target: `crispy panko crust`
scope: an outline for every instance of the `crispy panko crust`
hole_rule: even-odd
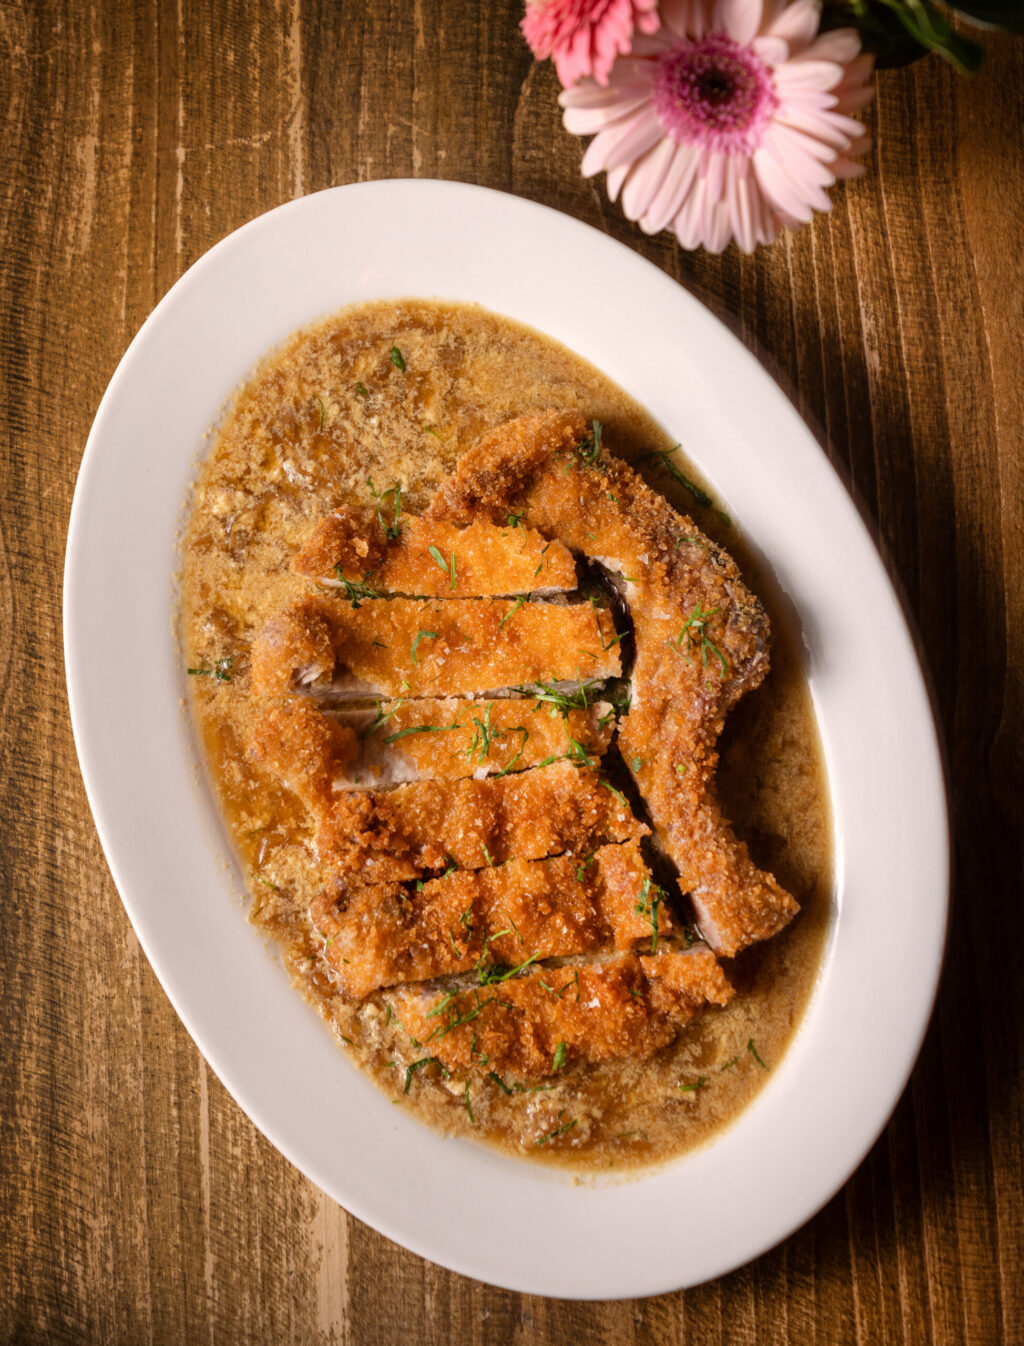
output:
[[[438,873],[450,867],[476,869],[516,859],[540,859],[565,852],[583,857],[602,843],[635,840],[649,832],[612,789],[602,782],[597,772],[563,760],[531,771],[478,780],[412,783],[387,792],[352,792],[336,797],[324,812],[316,843],[322,861],[337,873],[359,875],[364,883],[403,882]]]
[[[251,747],[256,761],[309,803],[323,802],[337,791],[427,780],[452,780],[518,771],[568,756],[579,762],[598,760],[606,748],[612,732],[612,707],[604,702],[562,713],[537,699],[503,698],[488,701],[453,698],[380,702],[377,709],[326,713],[305,698],[283,698],[272,702],[255,718]]]
[[[476,521],[463,528],[446,522],[406,515],[401,517],[399,537],[389,540],[375,510],[354,507],[339,509],[322,520],[291,564],[296,574],[328,584],[363,583],[375,592],[440,598],[515,595],[541,590],[569,591],[577,587],[574,559],[564,546],[522,526]],[[441,560],[430,553],[434,547]]]
[[[797,913],[797,903],[771,875],[756,868],[719,809],[714,793],[715,747],[729,709],[744,692],[760,684],[768,670],[769,621],[759,601],[744,587],[734,561],[642,481],[630,466],[593,442],[583,417],[570,411],[530,415],[499,427],[461,458],[454,474],[438,490],[425,516],[458,522],[474,517],[497,519],[521,510],[527,523],[620,574],[634,624],[633,707],[619,725],[619,744],[626,763],[639,762],[633,773],[654,821],[658,844],[678,867],[682,892],[691,894],[703,935],[716,951],[731,956],[750,943],[776,933]]]
[[[401,1024],[419,1046],[451,1071],[493,1073],[503,1078],[526,1082],[547,1077],[574,1063],[596,1064],[625,1057],[644,1059],[668,1044],[705,1006],[726,1004],[734,993],[710,949],[698,946],[686,952],[668,952],[654,956],[620,955],[603,962],[530,973],[507,981],[445,995],[423,988],[400,988],[391,999]]]
[[[636,843],[603,846],[585,858],[562,856],[540,861],[512,860],[498,867],[455,871],[443,878],[426,882],[418,892],[412,885],[332,886],[311,906],[310,916],[325,942],[324,955],[343,994],[359,999],[379,988],[455,974],[497,963],[513,966],[530,959],[561,957],[609,948],[626,949],[654,943],[652,923],[657,920],[658,938],[669,936],[673,924],[665,907],[651,902],[652,882]]]
[[[541,682],[582,681],[617,676],[621,667],[611,613],[590,604],[560,605],[503,599],[450,599],[445,601],[398,598],[355,603],[313,594],[302,599],[267,621],[252,644],[252,685],[256,696],[286,695],[295,691],[411,697],[482,694],[501,688]]]

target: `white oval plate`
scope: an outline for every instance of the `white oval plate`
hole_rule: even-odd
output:
[[[64,628],[70,708],[85,785],[109,866],[141,943],[172,1003],[214,1070],[258,1127],[307,1176],[357,1216],[408,1248],[453,1270],[516,1290],[559,1297],[614,1298],[665,1292],[723,1274],[777,1243],[821,1207],[850,1175],[883,1127],[909,1076],[930,1014],[945,940],[948,864],[945,801],[935,730],[914,647],[884,567],[849,497],[794,407],[745,348],[687,292],[623,246],[557,212],[490,190],[439,181],[385,181],[333,189],[278,208],[225,238],[183,276],[148,318],[109,384],[87,444],[74,500],[65,567]],[[181,712],[186,683],[172,626],[180,515],[207,432],[232,390],[263,354],[297,328],[352,301],[418,295],[468,299],[541,329],[590,360],[648,408],[688,452],[769,564],[800,615],[835,811],[839,877],[833,929],[815,997],[792,1046],[755,1102],[708,1146],[646,1177],[616,1185],[584,1185],[468,1141],[443,1139],[412,1119],[357,1073],[242,915],[242,883]]]

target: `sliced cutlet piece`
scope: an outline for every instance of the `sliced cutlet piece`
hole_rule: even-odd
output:
[[[478,701],[455,698],[379,702],[376,708],[323,711],[306,698],[283,698],[269,704],[255,720],[252,736],[254,757],[310,804],[344,790],[390,787],[423,779],[452,780],[523,770],[564,757],[586,766],[595,764],[607,747],[612,731],[613,708],[607,702],[561,711],[538,699],[504,698]]]
[[[497,519],[521,511],[524,521],[588,556],[614,574],[629,606],[635,637],[631,711],[619,723],[618,745],[649,808],[658,845],[678,868],[680,890],[692,895],[702,934],[717,951],[730,956],[785,927],[799,907],[772,875],[758,869],[722,814],[715,797],[716,744],[729,709],[746,691],[758,686],[768,672],[769,621],[763,607],[743,583],[733,560],[602,444],[598,433],[575,412],[550,412],[524,417],[499,427],[466,454],[437,493],[425,514],[457,522],[470,517]]]
[[[621,794],[601,780],[597,772],[563,760],[535,770],[479,780],[413,783],[385,792],[351,792],[337,796],[324,811],[316,843],[322,861],[339,874],[359,875],[364,883],[400,882],[438,874],[447,869],[474,869],[501,864],[514,858],[529,860],[565,853],[582,858],[604,843],[637,840],[650,830],[633,816]]]
[[[564,605],[504,599],[452,599],[445,601],[398,598],[366,601],[357,606],[341,599],[311,594],[271,618],[259,632],[252,646],[252,683],[256,696],[303,693],[340,698],[379,696],[435,697],[439,691],[454,695],[485,695],[506,687],[543,682],[576,682],[616,676],[620,670],[617,638],[609,611],[588,604]]]
[[[561,957],[608,948],[649,948],[672,931],[672,920],[665,906],[651,900],[655,887],[636,843],[603,846],[584,858],[561,856],[539,861],[512,860],[499,867],[457,871],[416,888],[384,885],[328,888],[310,907],[310,916],[325,942],[324,955],[343,994],[359,999],[378,989],[405,982],[427,980],[497,964],[511,966],[544,958]]]
[[[387,533],[374,509],[342,508],[320,521],[305,545],[292,561],[292,570],[302,576],[344,589],[355,599],[376,594],[401,594],[441,598],[564,592],[576,588],[577,580],[574,559],[561,543],[549,541],[534,529],[476,520],[465,527],[409,515],[402,516],[397,524],[387,523]]]
[[[389,998],[402,1026],[420,1045],[417,1049],[436,1057],[449,1071],[494,1072],[499,1078],[522,1082],[545,1078],[573,1063],[597,1064],[618,1059],[645,1059],[668,1044],[705,1007],[727,1004],[734,992],[709,948],[700,944],[685,952],[669,951],[656,956],[618,955],[603,961],[531,972],[502,982],[444,994],[422,986],[398,988]]]

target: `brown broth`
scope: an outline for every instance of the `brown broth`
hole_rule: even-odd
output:
[[[434,1067],[417,1070],[405,1095],[406,1068],[418,1056],[380,992],[354,1007],[335,994],[306,913],[319,877],[305,808],[250,761],[249,647],[254,632],[271,613],[309,588],[287,566],[317,519],[343,503],[370,503],[369,479],[379,491],[400,482],[408,509],[421,509],[465,449],[484,431],[513,416],[548,408],[575,408],[604,423],[605,443],[628,460],[672,445],[646,412],[601,373],[552,339],[472,305],[413,300],[362,304],[298,334],[267,359],[235,395],[201,469],[184,541],[181,620],[186,665],[212,673],[191,678],[192,706],[222,809],[250,884],[252,922],[277,942],[297,987],[317,1006],[360,1067],[425,1122],[447,1133],[471,1135],[532,1158],[590,1170],[646,1166],[701,1144],[749,1103],[781,1059],[814,987],[829,921],[832,880],[831,816],[819,739],[795,632],[782,620],[767,579],[759,576],[733,524],[695,502],[654,457],[637,469],[736,557],[773,618],[773,669],[767,681],[732,713],[723,741],[719,785],[725,808],[759,864],[771,869],[802,903],[802,913],[784,933],[726,966],[739,993],[727,1008],[706,1014],[651,1060],[566,1069],[551,1087],[507,1096],[488,1080],[470,1082],[468,1109],[464,1081],[443,1081]],[[572,1128],[548,1142],[543,1137],[575,1117]],[[403,354],[404,372],[391,359],[392,346]]]

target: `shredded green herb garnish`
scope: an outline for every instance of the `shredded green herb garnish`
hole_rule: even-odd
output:
[[[553,1139],[567,1132],[577,1125],[578,1119],[574,1117],[568,1122],[546,1133],[537,1139],[535,1144],[539,1145],[544,1144]],[[560,1122],[565,1110],[560,1110],[558,1114],[558,1119]]]
[[[651,954],[656,953],[658,941],[658,916],[661,899],[664,894],[663,889],[649,877],[645,877],[638,901],[635,907],[637,913],[649,919],[652,932],[652,939]]]
[[[509,621],[526,601],[525,596],[520,596],[516,601],[512,608],[506,613],[499,623],[499,630],[504,628],[505,624]]]
[[[481,840],[481,845],[488,867],[493,867],[494,863],[487,846],[486,843]]]
[[[385,1017],[385,1027],[390,1023],[393,1011],[390,1002],[386,1002],[385,1005],[386,1012]]]
[[[638,755],[632,759],[631,768],[633,772],[639,771],[645,763],[645,759],[644,759]]]
[[[680,1092],[689,1092],[698,1091],[706,1085],[706,1076],[702,1075],[696,1081],[685,1084],[681,1084],[677,1086]]]
[[[596,851],[591,851],[577,867],[575,873],[578,882],[584,883],[584,872],[591,864],[595,863]]]
[[[670,473],[690,494],[696,503],[706,508],[713,508],[712,498],[700,487],[686,476],[672,460],[673,454],[682,447],[679,443],[668,450],[654,451],[643,455],[633,460],[634,464],[654,458],[659,458]]]
[[[542,549],[540,560],[534,572],[534,579],[539,574],[545,563],[545,555],[551,544],[549,541]]]
[[[404,1090],[404,1094],[409,1094],[413,1074],[418,1070],[432,1063],[436,1064],[445,1078],[449,1078],[449,1072],[438,1058],[432,1056],[428,1056],[411,1063],[406,1070]]]
[[[578,1004],[580,1000],[580,993],[578,969],[574,969],[573,979],[566,983],[558,993],[560,999],[570,987],[575,985],[576,995],[575,1000]]]
[[[368,390],[361,381],[356,381],[356,390],[359,396],[364,397],[368,396]]]
[[[378,501],[377,512],[378,520],[386,537],[390,541],[397,540],[401,532],[400,516],[401,510],[402,487],[398,484],[379,493],[375,488],[372,480],[368,478],[367,484],[373,498]],[[394,497],[394,514],[392,522],[388,524],[383,512],[383,503],[389,495]]]
[[[323,430],[326,414],[326,408],[322,398],[318,397],[315,400],[319,403],[321,411],[319,426],[319,429]]]
[[[439,440],[443,438],[438,430],[434,427],[426,423],[422,428],[423,432],[430,434],[439,439]]]
[[[197,667],[188,667],[186,671],[189,676],[211,677],[220,681],[231,681],[231,669],[234,662],[234,658],[225,658],[217,661],[213,668]]]
[[[598,679],[587,682],[580,680],[576,690],[568,692],[561,691],[553,684],[540,682],[527,686],[520,686],[513,689],[522,696],[535,698],[540,703],[548,704],[565,717],[570,709],[589,709],[588,691],[603,688],[603,680]]]
[[[603,428],[602,423],[595,419],[592,423],[592,432],[577,447],[576,453],[582,463],[588,466],[593,466],[601,454]]]
[[[565,1041],[559,1041],[554,1054],[552,1065],[553,1073],[559,1072],[565,1063],[567,1054],[567,1047]]]
[[[601,787],[608,789],[619,801],[622,807],[628,809],[628,804],[624,794],[606,780],[601,780],[599,783]]]
[[[747,1049],[751,1054],[759,1066],[767,1070],[768,1068],[766,1064],[762,1059],[759,1054],[752,1038],[748,1040]]]
[[[388,745],[408,735],[424,733],[440,733],[462,728],[460,723],[454,722],[448,726],[428,725],[407,727],[383,738],[382,743]]]
[[[437,639],[438,632],[418,630],[411,647],[411,659],[414,666],[418,666],[417,655],[417,651],[420,644],[423,639]]]
[[[719,607],[707,611],[703,610],[702,602],[698,601],[693,611],[683,625],[675,641],[669,641],[670,646],[679,654],[685,653],[686,661],[692,663],[691,649],[699,647],[702,665],[706,668],[708,664],[709,653],[714,655],[721,664],[720,676],[724,677],[729,667],[727,659],[708,634],[708,626],[712,617],[721,612]]]
[[[721,1073],[736,1066],[739,1060],[739,1056],[736,1056],[721,1067],[719,1073]]]
[[[438,566],[450,578],[450,587],[453,592],[456,588],[457,581],[456,574],[456,555],[452,553],[450,561],[446,561],[436,544],[428,547],[428,553]]]
[[[373,572],[368,573],[361,582],[346,579],[339,564],[334,567],[337,578],[345,591],[345,596],[351,603],[352,609],[358,609],[363,600],[382,597],[381,593],[375,590],[368,582]]]
[[[400,349],[396,346],[392,346],[390,353],[390,358],[393,365],[403,372],[406,370],[406,363]]]
[[[489,1070],[488,1077],[508,1096],[512,1096],[513,1090],[494,1072]]]

